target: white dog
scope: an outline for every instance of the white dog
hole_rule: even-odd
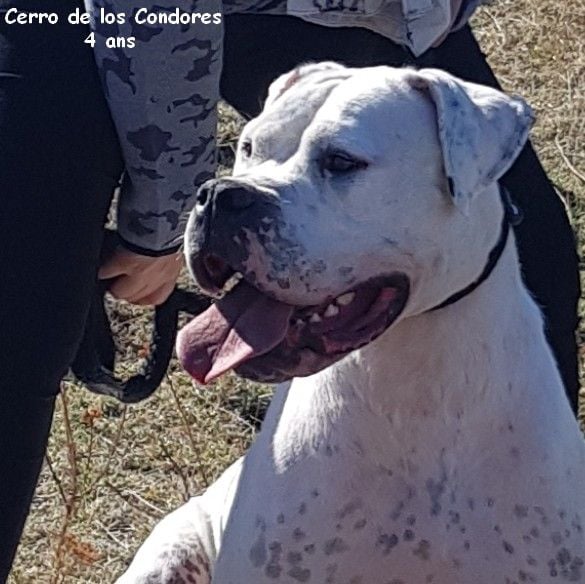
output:
[[[443,72],[380,67],[358,70],[329,63],[302,67],[274,82],[264,112],[243,130],[234,177],[212,181],[202,188],[187,231],[187,257],[198,283],[210,293],[219,291],[236,271],[244,280],[183,330],[177,347],[184,366],[196,379],[207,382],[231,368],[252,379],[295,381],[279,385],[262,430],[251,450],[206,491],[162,521],[138,553],[120,584],[298,584],[499,584],[585,582],[585,447],[544,335],[540,312],[523,285],[509,220],[513,210],[497,183],[524,145],[533,118],[527,105],[493,90],[460,81]]]

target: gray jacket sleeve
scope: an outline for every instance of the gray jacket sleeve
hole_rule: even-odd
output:
[[[212,14],[238,12],[288,13],[327,26],[362,26],[373,30],[399,43],[427,47],[440,35],[452,27],[451,11],[459,13],[459,27],[482,0],[361,0],[362,9],[355,12],[353,3],[334,0],[196,0],[174,0],[170,9],[159,0],[85,0],[96,36],[94,49],[99,70],[117,129],[126,165],[118,211],[118,227],[120,235],[130,249],[154,255],[168,253],[180,245],[184,226],[198,187],[215,173],[216,161],[215,142],[222,54],[222,24],[196,22],[189,25],[154,25],[137,24],[134,17],[140,8],[152,13],[176,10]],[[136,37],[136,48],[107,48],[106,40],[114,38]],[[100,19],[102,9],[109,14],[125,14],[122,24],[104,24]],[[415,20],[408,39],[402,38],[402,32],[408,29],[408,14]],[[331,3],[339,4],[332,13]],[[419,16],[423,14],[430,18],[428,22]]]
[[[215,144],[221,63],[222,24],[209,23],[149,25],[136,23],[133,17],[138,9],[145,8],[152,12],[168,10],[154,0],[86,0],[86,6],[92,17],[92,28],[95,32],[95,53],[99,71],[118,133],[126,165],[118,210],[118,231],[130,249],[151,255],[168,253],[180,246],[187,215],[193,205],[197,188],[214,174],[216,162]],[[221,0],[175,0],[172,6],[184,11],[215,14],[221,12]],[[136,37],[135,48],[107,48],[105,39],[113,37]],[[125,23],[108,25],[101,22],[99,11],[103,8],[106,12],[126,15]]]

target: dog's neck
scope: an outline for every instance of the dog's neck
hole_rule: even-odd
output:
[[[499,432],[522,434],[522,441],[536,451],[564,426],[576,431],[576,424],[562,389],[559,375],[545,339],[541,314],[522,283],[514,241],[511,237],[501,258],[489,278],[470,295],[443,309],[404,319],[371,344],[317,375],[294,381],[281,414],[281,432],[275,428],[275,451],[286,457],[298,458],[292,451],[301,443],[306,444],[326,444],[331,439],[354,443],[381,461],[394,464],[404,453],[418,451],[419,463],[428,464],[441,450],[450,450],[472,460],[484,449],[489,449]],[[294,423],[285,423],[290,415]]]
[[[375,342],[359,351],[337,366],[338,371],[353,367],[354,372],[348,377],[361,379],[354,389],[373,410],[388,416],[401,415],[414,420],[437,417],[456,419],[461,416],[481,418],[484,411],[504,413],[507,408],[513,411],[526,408],[526,401],[564,401],[564,396],[557,389],[551,353],[545,339],[542,316],[522,283],[514,240],[511,236],[501,258],[488,279],[470,294],[450,306],[404,319]],[[532,380],[541,380],[535,387]],[[336,375],[335,367],[329,374]],[[341,376],[347,379],[346,370]],[[532,367],[525,367],[531,361]]]

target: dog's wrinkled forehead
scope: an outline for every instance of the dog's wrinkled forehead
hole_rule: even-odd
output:
[[[533,117],[531,109],[522,99],[506,95],[500,91],[460,80],[443,71],[431,69],[414,70],[383,67],[352,69],[333,63],[323,63],[303,66],[279,78],[271,86],[264,111],[244,129],[234,171],[237,175],[267,161],[284,163],[305,145],[310,148],[316,145],[322,149],[336,150],[378,161],[389,168],[408,169],[415,161],[402,160],[406,151],[417,157],[418,164],[427,168],[431,153],[440,156],[442,179],[452,196],[452,201],[465,216],[468,212],[473,198],[502,176],[518,156],[527,140]]]
[[[281,162],[289,158],[297,149],[303,133],[310,124],[319,108],[324,104],[333,89],[353,75],[355,70],[333,62],[303,65],[292,71],[277,78],[270,86],[267,99],[262,113],[245,127],[240,140],[240,145],[253,143],[252,154],[246,161],[238,160],[236,168],[256,164],[265,160],[273,160]]]

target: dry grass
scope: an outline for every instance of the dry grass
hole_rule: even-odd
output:
[[[254,434],[255,424],[269,400],[270,390],[231,378],[209,388],[194,387],[174,362],[165,383],[157,395],[143,405],[125,408],[112,401],[93,396],[72,381],[66,381],[55,418],[49,452],[10,583],[112,583],[156,521],[192,494],[198,493],[246,448]],[[534,132],[535,141],[551,178],[565,193],[572,220],[581,237],[581,249],[585,243],[585,153],[582,140],[585,128],[585,0],[500,0],[475,18],[476,31],[506,89],[525,96],[537,110],[538,122]],[[129,357],[143,352],[145,315],[138,309],[120,305],[119,335]],[[236,141],[240,122],[224,110],[221,141],[227,148]]]

